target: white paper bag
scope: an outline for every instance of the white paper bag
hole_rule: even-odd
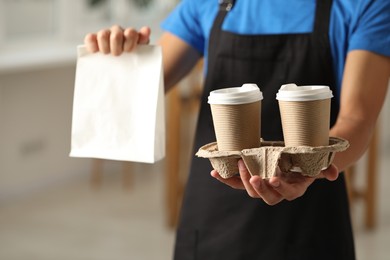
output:
[[[162,57],[161,47],[146,45],[144,46],[137,46],[136,50],[130,53],[125,53],[119,56],[107,55],[101,53],[89,54],[84,47],[79,45],[74,94],[71,141],[71,149],[70,156],[75,157],[101,158],[115,160],[153,163],[165,157],[165,112],[163,82]]]

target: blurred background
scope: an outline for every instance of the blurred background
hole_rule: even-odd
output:
[[[185,182],[197,109],[196,101],[202,78],[200,65],[194,70],[189,77],[180,82],[178,90],[169,94],[166,99],[167,111],[168,157],[154,165],[113,161],[73,158],[69,158],[72,104],[77,45],[82,43],[85,34],[115,24],[139,28],[144,24],[152,27],[152,44],[161,34],[159,23],[176,4],[178,0],[0,0],[0,260],[53,260],[148,259],[171,260],[178,211]],[[386,242],[390,237],[390,177],[386,170],[390,167],[390,121],[390,105],[388,97],[377,127],[377,134],[367,153],[352,170],[350,185],[351,209],[356,237],[358,259],[387,259],[390,249]]]

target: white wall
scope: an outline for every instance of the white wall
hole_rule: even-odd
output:
[[[75,66],[70,64],[60,67],[32,69],[27,71],[21,71],[17,73],[0,74],[0,200],[36,190],[87,173],[90,166],[89,160],[69,158],[72,103]]]

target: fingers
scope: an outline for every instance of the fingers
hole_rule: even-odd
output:
[[[305,176],[300,173],[288,172],[285,173],[281,172],[279,168],[276,169],[276,176],[269,179],[263,179],[259,176],[251,176],[243,161],[238,160],[239,175],[228,179],[223,179],[214,169],[211,173],[212,176],[223,183],[235,189],[245,189],[249,196],[253,198],[259,198],[269,205],[274,205],[284,200],[292,201],[304,195],[309,186],[317,179],[315,178]],[[325,178],[329,180],[335,180],[338,176],[338,168],[333,165],[322,171],[317,177],[318,178]]]
[[[85,36],[84,42],[88,51],[92,53],[100,51],[105,54],[110,54],[117,56],[125,52],[130,52],[135,49],[138,44],[148,44],[150,40],[151,31],[149,27],[143,27],[138,31],[133,28],[128,28],[124,29],[117,25],[115,25],[108,29],[103,29],[95,33],[90,33]]]
[[[226,179],[222,178],[216,170],[212,170],[210,174],[211,174],[211,176],[223,183],[235,189],[239,189],[244,190],[245,188],[239,176],[234,176],[230,178]]]
[[[109,42],[110,42],[110,47],[111,53],[115,56],[116,56],[120,55],[123,51],[123,47],[124,35],[123,30],[120,26],[114,25],[116,26],[111,27]]]
[[[274,205],[278,203],[283,200],[283,197],[275,190],[269,184],[267,181],[262,179],[258,176],[251,176],[244,163],[242,160],[238,160],[238,165],[240,176],[234,176],[230,178],[226,179],[222,178],[216,170],[211,171],[211,176],[215,178],[221,182],[235,189],[246,190],[249,196],[253,198],[259,198],[266,202],[266,203],[270,205]]]
[[[151,31],[150,27],[145,26],[143,27],[139,30],[139,38],[138,43],[141,44],[149,44],[150,40]]]
[[[84,39],[84,44],[85,44],[88,51],[92,53],[98,52],[99,50],[99,48],[97,42],[97,35],[92,33],[90,33],[86,35]]]
[[[238,166],[242,182],[249,196],[253,198],[261,198],[265,202],[270,205],[274,205],[278,203],[283,200],[283,197],[269,185],[267,181],[262,179],[258,176],[251,176],[243,161],[239,159]]]
[[[269,183],[272,188],[285,199],[289,201],[295,200],[296,199],[304,195],[308,187],[313,183],[315,179],[313,178],[301,176],[299,178],[298,175],[294,182],[291,182],[291,180],[285,180],[279,177],[274,177],[270,178]]]
[[[282,174],[278,168],[277,171],[276,177],[270,178],[269,182],[272,187],[287,200],[290,201],[294,200],[304,195],[309,186],[318,178],[325,178],[330,181],[333,181],[337,179],[339,174],[336,165],[331,164],[328,168],[322,171],[316,178],[312,177],[303,176],[302,174],[294,172],[283,173]]]
[[[251,176],[244,163],[242,160],[239,160],[238,162],[238,166],[240,174],[241,179],[244,186],[249,196],[253,198],[260,198],[260,196],[250,182]]]
[[[321,172],[321,175],[325,178],[330,181],[334,181],[338,178],[339,174],[339,171],[337,167],[333,164],[332,163],[329,167]]]
[[[304,176],[300,173],[296,172],[282,172],[277,167],[275,176],[270,178],[269,181],[270,186],[272,186],[274,190],[278,192],[285,200],[291,201],[296,199],[304,195],[308,187],[314,182],[316,178]]]
[[[110,30],[106,29],[102,29],[104,30],[100,30],[97,34],[97,44],[100,52],[102,52],[105,54],[111,53],[110,52]]]
[[[258,176],[252,176],[250,180],[250,183],[259,197],[263,199],[263,201],[269,205],[275,205],[282,201],[283,201],[284,197],[267,182],[267,180],[263,180]]]
[[[139,36],[138,32],[134,29],[132,28],[127,28],[124,32],[124,36],[125,40],[123,45],[123,49],[125,52],[129,52],[133,50],[136,46],[138,42]]]

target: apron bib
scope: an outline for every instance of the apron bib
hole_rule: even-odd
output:
[[[175,245],[174,260],[241,260],[332,259],[355,259],[354,247],[345,182],[342,173],[337,181],[316,180],[302,197],[290,202],[284,201],[274,206],[270,206],[258,199],[251,199],[245,191],[232,189],[211,177],[209,173],[213,169],[208,159],[193,157],[185,192]],[[281,123],[276,94],[282,84],[293,83],[300,85],[329,85],[335,96],[332,100],[331,125],[335,123],[339,107],[337,93],[334,80],[328,32],[330,12],[332,0],[317,0],[314,29],[312,33],[273,35],[239,35],[221,30],[225,17],[234,5],[234,1],[224,0],[220,5],[220,9],[213,25],[210,37],[208,67],[197,127],[193,155],[202,145],[216,141],[210,109],[207,99],[210,91],[227,87],[240,86],[245,83],[255,83],[260,87],[264,97],[262,104],[262,139],[272,141],[283,140]]]

